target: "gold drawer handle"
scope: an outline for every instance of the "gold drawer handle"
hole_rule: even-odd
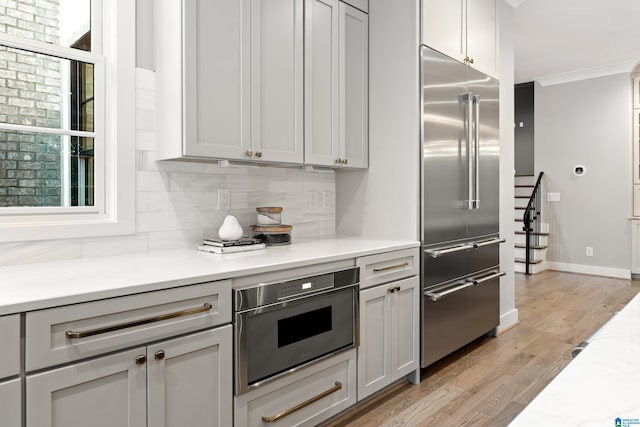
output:
[[[376,273],[393,269],[401,268],[409,266],[409,263],[407,262],[403,262],[403,263],[390,266],[386,267],[373,269],[373,272]]]
[[[211,310],[212,305],[208,303],[203,303],[205,304],[201,307],[194,308],[181,311],[142,319],[134,321],[116,325],[84,331],[66,331],[66,337],[70,339],[74,339],[87,337],[102,334],[128,328],[175,318],[182,317]]]
[[[274,423],[320,400],[325,397],[342,389],[342,383],[336,380],[335,386],[328,390],[310,399],[295,406],[272,417],[266,416],[262,416],[262,421],[266,423]]]

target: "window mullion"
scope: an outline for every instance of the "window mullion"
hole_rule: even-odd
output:
[[[48,43],[37,40],[28,39],[4,33],[0,33],[0,45],[32,52],[64,59],[74,60],[83,62],[94,63],[99,60],[102,56],[95,53]]]
[[[8,123],[0,123],[0,130],[24,132],[37,133],[50,134],[66,136],[74,136],[79,137],[94,138],[97,136],[96,132],[86,131],[81,131],[65,129],[52,128],[36,126],[23,125]]]

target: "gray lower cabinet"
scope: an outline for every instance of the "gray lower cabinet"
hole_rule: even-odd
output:
[[[20,368],[20,326],[19,315],[10,315],[6,316],[0,316],[0,336],[3,344],[0,348],[0,425],[10,427],[17,427],[21,426],[22,406],[21,389]]]
[[[284,377],[269,382],[254,391],[235,397],[235,427],[257,427],[269,425],[284,427],[317,425],[348,408],[356,403],[356,349],[350,349],[294,372]]]
[[[139,347],[107,356],[27,376],[26,413],[27,427],[79,427],[148,426],[231,426],[232,385],[231,364],[231,325],[223,327],[193,334],[143,347]]]
[[[21,380],[17,378],[12,380],[0,381],[0,425],[8,427],[21,427]]]
[[[146,350],[142,346],[128,351],[65,367],[27,376],[26,413],[26,426],[31,427],[44,427],[65,426],[72,427],[89,426],[100,427],[123,426],[146,426],[146,367],[144,362],[138,362]]]
[[[418,276],[404,279],[365,289],[360,292],[360,345],[358,349],[358,401],[419,369],[419,323],[420,285]]]
[[[25,314],[26,427],[102,427],[125,426],[203,427],[232,425],[232,362],[231,281],[227,280],[193,285],[29,312]]]

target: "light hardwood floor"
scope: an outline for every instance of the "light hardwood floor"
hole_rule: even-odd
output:
[[[483,337],[422,371],[420,385],[413,386],[405,382],[397,385],[383,397],[367,402],[328,424],[332,427],[345,426],[506,426],[572,359],[571,352],[575,346],[588,337],[640,291],[640,281],[625,280],[550,271],[532,276],[516,275],[516,306],[519,311],[519,324],[494,338]]]

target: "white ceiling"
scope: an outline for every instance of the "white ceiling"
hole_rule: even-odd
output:
[[[506,0],[516,8],[515,13],[514,43],[515,53],[515,83],[559,77],[568,73],[582,72],[587,76],[603,75],[631,71],[640,61],[640,0]]]

